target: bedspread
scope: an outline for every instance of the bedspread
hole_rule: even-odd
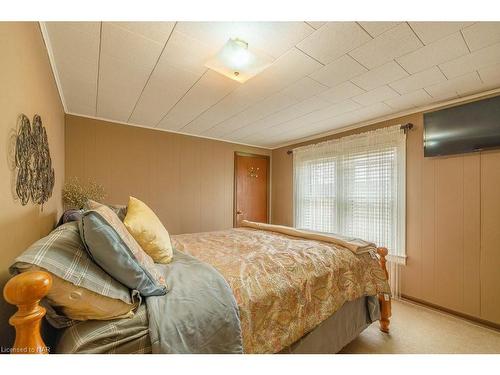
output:
[[[356,254],[344,247],[330,243],[303,239],[278,233],[247,228],[239,228],[221,231],[178,235],[172,237],[174,247],[199,259],[210,264],[219,271],[231,287],[239,308],[243,342],[243,348],[246,353],[273,353],[278,352],[296,341],[334,313],[345,303],[366,295],[376,295],[380,293],[391,293],[386,277],[372,253]]]

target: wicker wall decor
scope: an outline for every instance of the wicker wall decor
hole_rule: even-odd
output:
[[[17,173],[16,180],[16,192],[20,200],[22,205],[26,205],[31,198],[33,203],[43,205],[51,197],[55,180],[54,170],[52,166],[47,135],[46,130],[39,115],[35,115],[33,119],[33,126],[26,115],[22,114],[19,118],[18,122],[15,153],[15,161]]]

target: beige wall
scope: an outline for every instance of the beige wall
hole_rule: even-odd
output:
[[[64,177],[64,114],[50,66],[47,54],[38,23],[14,23],[0,22],[0,88],[2,92],[0,96],[0,149],[2,153],[0,160],[0,252],[0,290],[9,277],[8,268],[14,258],[33,242],[48,233],[56,222],[61,209],[61,188]],[[35,114],[39,114],[47,130],[51,155],[56,179],[53,195],[42,209],[30,203],[25,207],[17,200],[13,189],[14,177],[12,170],[12,149],[17,119],[22,112],[32,119]],[[0,344],[4,347],[13,343],[13,330],[7,322],[14,309],[0,297]]]
[[[436,158],[423,158],[423,114],[417,114],[369,126],[363,130],[403,123],[412,122],[415,127],[408,135],[407,146],[407,248],[408,262],[402,273],[402,294],[477,318],[500,324],[500,197],[498,193],[500,184],[500,151],[496,151]],[[272,222],[278,224],[293,225],[293,215],[292,156],[285,153],[299,144],[273,150],[272,159],[273,176],[272,207]],[[312,143],[361,131],[356,130],[308,142]]]
[[[249,147],[223,142],[119,124],[75,116],[66,115],[66,177],[75,176],[84,180],[91,179],[103,185],[107,195],[106,202],[116,204],[127,204],[129,194],[143,200],[152,207],[172,234],[215,230],[232,227],[233,219],[233,193],[234,151],[271,155],[270,150]]]

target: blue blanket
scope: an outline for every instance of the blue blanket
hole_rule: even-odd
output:
[[[152,296],[146,298],[150,336],[153,353],[243,353],[243,348],[238,307],[231,290],[224,278],[211,266],[193,257],[178,251],[174,251],[174,259],[169,265],[156,265],[166,279],[168,290],[167,294],[163,296]]]

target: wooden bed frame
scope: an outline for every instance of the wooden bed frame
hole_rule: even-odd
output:
[[[28,271],[17,275],[9,280],[5,286],[3,292],[5,300],[9,303],[17,306],[18,310],[9,320],[10,325],[15,326],[16,336],[15,341],[10,352],[13,354],[48,354],[49,351],[42,338],[40,331],[41,321],[47,311],[39,305],[40,300],[46,296],[52,285],[52,279],[49,273],[41,271]],[[381,313],[380,324],[380,330],[385,333],[389,333],[389,328],[391,313],[391,299],[389,295],[379,295],[379,300]],[[379,257],[379,262],[388,280],[388,274],[386,264],[386,258],[388,251],[385,247],[377,248],[377,253]]]

